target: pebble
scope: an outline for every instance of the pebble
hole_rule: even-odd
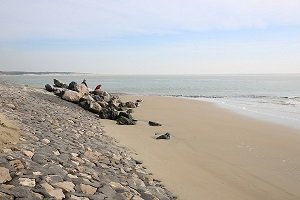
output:
[[[97,190],[98,189],[89,185],[84,184],[80,184],[80,188],[82,192],[86,194],[91,195],[95,194]]]
[[[2,183],[6,183],[6,182],[11,180],[12,179],[9,172],[9,169],[2,167],[0,167],[0,184]]]
[[[19,178],[19,181],[20,185],[30,187],[35,187],[36,184],[35,179],[25,178]]]
[[[42,139],[42,143],[45,144],[49,144],[50,142],[50,140],[45,138],[46,139]]]

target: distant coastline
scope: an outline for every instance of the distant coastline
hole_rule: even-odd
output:
[[[34,72],[18,71],[0,71],[0,75],[86,75],[89,73],[84,73],[68,72]]]

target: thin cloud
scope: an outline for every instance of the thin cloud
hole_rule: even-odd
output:
[[[235,30],[247,28],[263,28],[271,26],[300,26],[300,1],[296,0],[252,0],[248,1],[232,0],[164,0],[116,0],[112,1],[96,0],[78,1],[80,0],[57,0],[47,1],[43,0],[39,1],[29,0],[2,0],[0,3],[0,40],[13,39],[32,38],[36,37],[43,38],[95,38],[116,37],[129,35],[163,35],[174,34],[186,31],[192,31],[196,32],[210,30]]]

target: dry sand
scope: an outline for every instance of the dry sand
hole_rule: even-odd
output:
[[[19,138],[19,130],[16,124],[13,122],[9,120],[3,115],[0,114],[0,149],[5,148],[3,147],[8,147],[12,145],[17,143]]]
[[[114,121],[105,120],[101,121],[108,135],[115,137],[124,145],[133,150],[155,176],[161,179],[165,185],[181,199],[190,200],[197,199],[214,200],[218,199],[227,200],[271,200],[276,199],[281,200],[300,199],[300,131],[282,126],[260,121],[233,113],[209,103],[197,101],[166,97],[133,97],[125,96],[121,99],[134,100],[141,98],[144,100],[142,106],[136,109],[133,115],[136,119],[140,120],[136,126],[117,126]],[[171,140],[154,140],[154,134],[159,132],[170,132],[172,136]],[[161,127],[148,127],[148,119],[165,124]]]

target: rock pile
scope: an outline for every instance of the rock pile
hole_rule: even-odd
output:
[[[94,200],[139,200],[143,199],[152,200],[171,200],[176,198],[170,192],[143,167],[141,163],[131,157],[128,150],[119,146],[113,138],[104,135],[98,119],[92,112],[87,112],[75,104],[64,101],[43,90],[13,85],[2,84],[0,86],[0,113],[4,113],[9,118],[18,122],[20,126],[20,143],[5,149],[0,149],[0,199],[32,200],[49,199]],[[121,113],[121,118],[129,116]],[[56,88],[51,86],[54,93]],[[6,104],[13,104],[13,108]],[[57,81],[56,85],[60,85]]]
[[[118,96],[111,95],[107,92],[100,89],[100,87],[95,89],[94,91],[90,91],[87,86],[85,82],[80,84],[73,81],[68,85],[54,78],[54,85],[46,84],[45,89],[50,92],[52,92],[63,99],[77,104],[86,110],[98,114],[100,118],[105,119],[116,120],[118,125],[135,125],[136,122],[131,115],[134,111],[131,109],[138,107],[140,102],[143,100],[138,100],[135,102],[131,102],[131,101],[123,103]]]

